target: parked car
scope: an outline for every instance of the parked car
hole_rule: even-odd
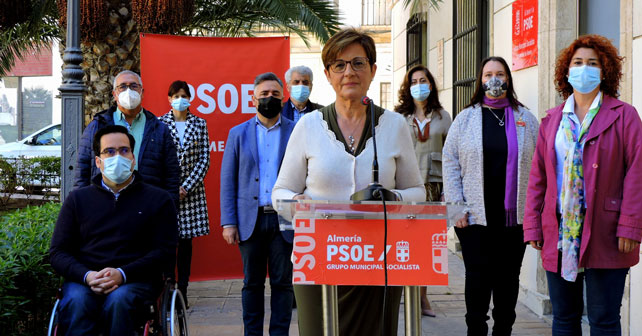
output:
[[[45,188],[49,190],[57,191],[60,184],[60,179],[61,137],[62,133],[61,124],[53,124],[41,129],[20,141],[0,145],[0,189],[9,188],[5,192],[12,190],[22,190],[34,192]]]
[[[28,158],[31,157],[35,157],[50,156],[61,157],[61,139],[62,133],[61,124],[53,124],[41,129],[22,140],[5,144],[0,146],[0,156],[5,157],[18,157],[23,156]]]

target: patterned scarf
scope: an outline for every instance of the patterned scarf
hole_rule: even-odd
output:
[[[484,104],[493,108],[504,108],[505,118],[505,132],[507,140],[507,161],[506,170],[505,193],[504,205],[505,211],[505,226],[512,227],[517,225],[517,207],[518,163],[518,155],[519,151],[515,120],[510,102],[508,98],[496,99],[490,99],[484,95],[483,102]]]
[[[582,123],[578,138],[576,132],[577,125],[570,120],[569,113],[563,113],[562,128],[568,149],[563,167],[563,178],[561,196],[561,223],[559,229],[558,249],[562,251],[561,275],[565,280],[575,282],[579,269],[579,254],[581,243],[581,236],[586,210],[586,203],[584,191],[584,178],[582,160],[584,147],[591,124],[601,105],[601,99],[596,108],[589,110]]]

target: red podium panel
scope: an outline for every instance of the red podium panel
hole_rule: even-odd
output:
[[[339,218],[335,219],[295,218],[294,225],[295,234],[293,253],[293,280],[295,284],[360,285],[384,285],[384,219],[357,219]],[[448,286],[447,219],[414,219],[388,219],[387,255],[388,284],[395,286]]]

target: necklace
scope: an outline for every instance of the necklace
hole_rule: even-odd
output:
[[[492,108],[489,108],[489,110],[492,114],[499,122],[499,126],[503,127],[505,123],[504,122],[505,117],[506,115],[505,113],[503,114],[501,119],[493,112]]]
[[[359,127],[364,118],[362,118],[352,130],[348,136],[348,138],[349,144],[348,144],[350,151],[354,154],[356,150],[355,145],[355,141],[354,134],[357,129],[359,129]]]

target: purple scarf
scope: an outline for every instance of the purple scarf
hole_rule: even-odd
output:
[[[504,203],[506,221],[505,225],[509,227],[517,225],[517,187],[518,149],[518,142],[515,122],[512,108],[507,98],[497,99],[491,99],[485,96],[482,103],[493,108],[504,108],[506,121],[505,125],[505,129],[508,146],[508,150],[506,170],[505,196]]]

